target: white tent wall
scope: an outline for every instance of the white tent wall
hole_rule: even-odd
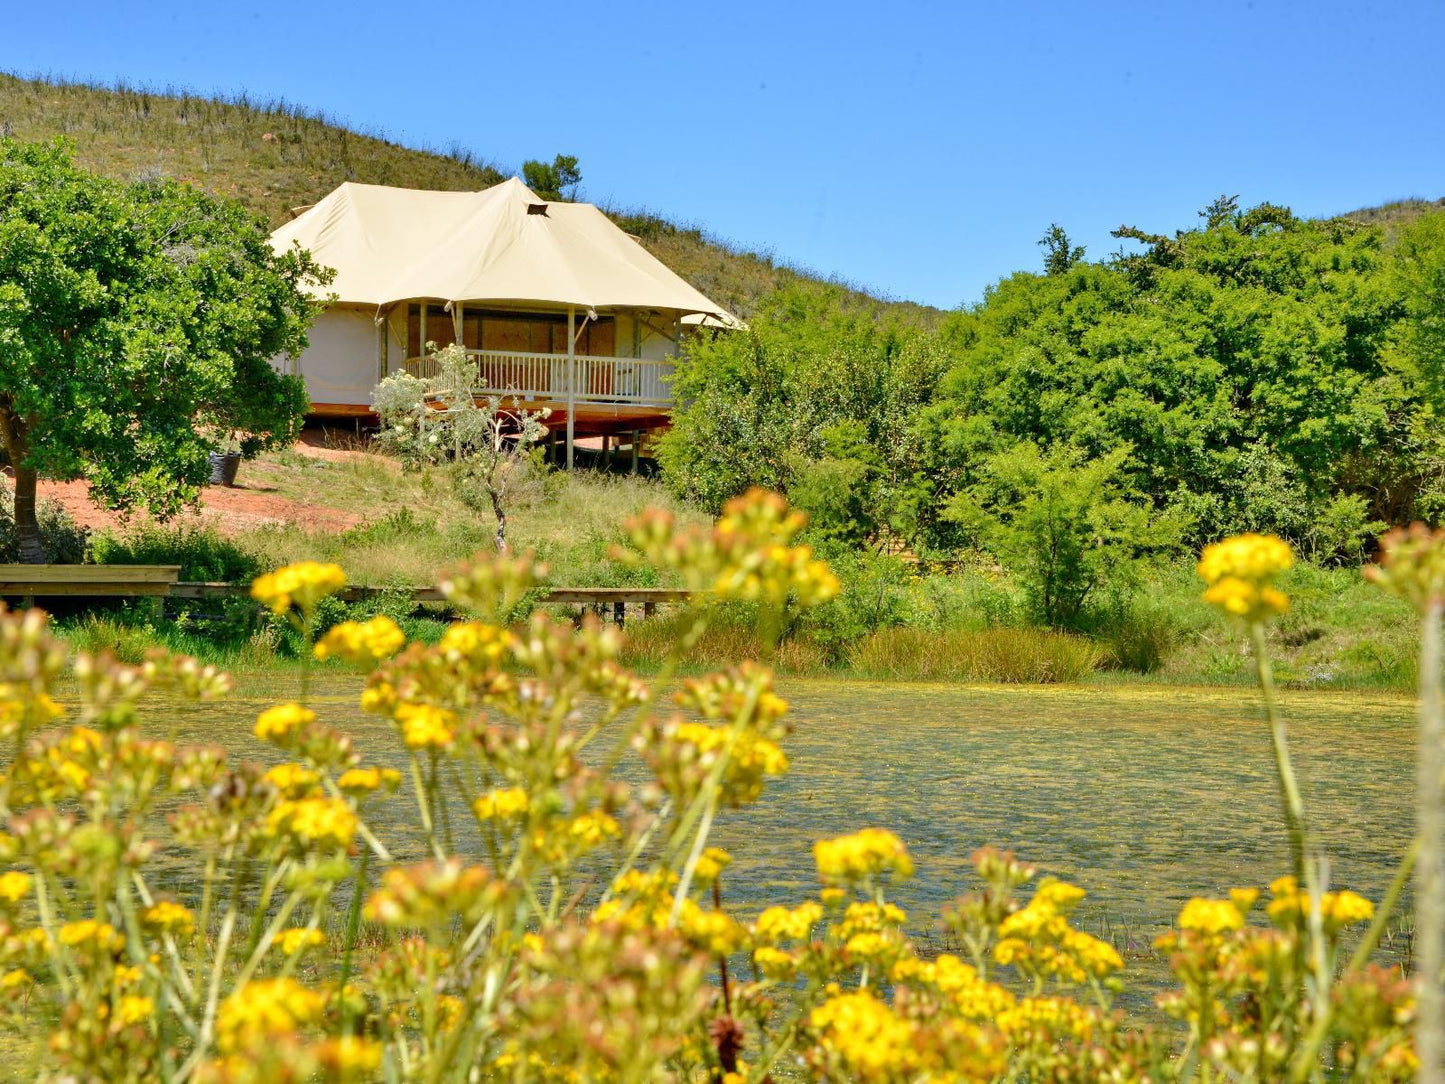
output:
[[[652,315],[639,317],[626,313],[619,313],[616,318],[617,326],[615,355],[619,357],[634,357],[646,360],[666,360],[677,353],[677,345],[671,336],[672,322],[670,317]]]
[[[378,330],[374,321],[375,309],[337,305],[329,308],[318,317],[308,333],[309,345],[299,359],[299,370],[304,379],[312,403],[360,406],[370,406],[373,389],[378,381]],[[394,345],[387,355],[394,368],[401,364]]]

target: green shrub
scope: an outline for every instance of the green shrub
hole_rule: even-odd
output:
[[[191,523],[168,525],[146,522],[134,526],[123,533],[105,531],[91,537],[88,556],[95,564],[110,565],[155,564],[181,566],[180,580],[239,583],[248,581],[263,571],[261,560],[218,533],[214,527]]]
[[[37,508],[37,520],[42,544],[50,563],[77,564],[85,560],[88,532],[75,521],[59,502],[47,499],[39,502]],[[17,563],[19,556],[13,511],[14,491],[7,486],[0,498],[0,560]]]

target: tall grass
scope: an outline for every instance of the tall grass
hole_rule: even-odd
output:
[[[685,655],[684,668],[689,672],[705,672],[729,668],[743,661],[764,661],[778,671],[798,675],[820,675],[830,672],[828,649],[807,638],[786,639],[770,652],[752,628],[746,624],[723,620],[711,625]],[[651,672],[661,667],[691,624],[691,618],[684,612],[627,624],[622,659],[623,664],[643,672]]]
[[[995,628],[972,631],[935,632],[904,627],[895,627],[879,630],[851,646],[847,655],[848,668],[859,675],[882,680],[917,681],[987,682],[1026,684],[1072,683],[1087,680],[1105,658],[1105,648],[1083,637],[1033,628]]]

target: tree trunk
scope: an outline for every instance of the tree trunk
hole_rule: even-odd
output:
[[[36,512],[37,475],[33,469],[15,467],[15,483],[14,516],[19,562],[27,564],[42,564],[47,562],[48,558],[41,539]]]
[[[497,521],[497,527],[495,535],[495,545],[498,552],[503,554],[507,553],[506,530],[506,516],[501,493],[493,487],[489,491],[495,516]]]
[[[14,472],[14,518],[19,562],[29,564],[47,563],[48,558],[42,543],[36,513],[37,476],[35,470],[23,465],[28,455],[28,450],[24,422],[4,406],[0,406],[0,432]]]

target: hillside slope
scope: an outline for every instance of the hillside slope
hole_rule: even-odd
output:
[[[1362,223],[1383,228],[1388,234],[1425,214],[1445,208],[1445,198],[1430,200],[1412,198],[1387,203],[1379,206],[1363,208],[1352,211],[1342,216]]]
[[[128,178],[154,173],[174,177],[240,201],[274,226],[287,220],[291,208],[313,203],[344,181],[444,190],[481,189],[504,180],[511,173],[460,148],[442,152],[407,147],[375,135],[359,134],[305,109],[283,102],[253,103],[244,95],[229,101],[118,86],[111,88],[29,79],[0,72],[0,133],[31,141],[65,136],[74,142],[79,163],[108,176]],[[708,236],[703,230],[676,225],[651,214],[613,210],[611,215],[658,257],[712,299],[746,317],[761,296],[792,282],[820,280],[817,276],[782,265],[767,255],[743,251]],[[857,304],[928,322],[942,314],[939,310],[909,302],[883,301],[858,290],[846,291]]]

